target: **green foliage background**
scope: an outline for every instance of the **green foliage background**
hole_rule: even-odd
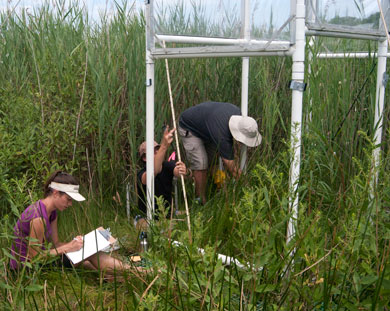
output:
[[[230,179],[221,190],[210,189],[209,201],[204,207],[192,208],[193,246],[188,243],[185,222],[180,223],[170,232],[168,221],[164,220],[152,227],[150,260],[163,271],[146,296],[142,295],[155,276],[122,284],[95,283],[98,276],[74,272],[65,273],[65,278],[53,272],[40,271],[10,279],[6,268],[12,229],[18,214],[29,204],[40,197],[43,182],[54,169],[63,169],[79,177],[88,200],[82,208],[65,211],[60,220],[61,238],[65,240],[100,225],[111,227],[115,235],[127,238],[121,251],[123,257],[138,249],[137,232],[127,221],[124,204],[126,183],[130,184],[132,209],[136,204],[136,172],[139,166],[136,148],[145,138],[145,33],[143,16],[128,15],[126,8],[118,6],[116,14],[111,20],[103,18],[99,24],[92,24],[78,7],[74,6],[68,11],[52,11],[45,7],[35,12],[18,15],[7,12],[0,14],[0,208],[3,250],[0,287],[4,308],[40,310],[42,305],[49,305],[52,310],[73,309],[87,310],[124,309],[233,310],[314,310],[349,310],[388,309],[390,290],[389,257],[390,247],[389,208],[390,197],[388,107],[384,115],[384,141],[381,146],[382,156],[374,198],[370,198],[370,182],[373,176],[372,165],[375,89],[375,59],[322,60],[315,57],[310,61],[311,71],[306,73],[308,88],[304,95],[304,117],[299,214],[297,236],[288,246],[285,242],[289,196],[288,192],[291,91],[287,86],[291,76],[291,59],[274,57],[250,58],[249,114],[258,121],[263,140],[260,148],[249,150],[248,174],[235,184]],[[225,101],[240,105],[241,58],[219,59],[170,59],[170,72],[177,115],[186,108],[206,100]],[[172,122],[164,62],[156,61],[156,138],[163,124]],[[376,51],[376,43],[320,39],[310,48],[315,56],[324,44],[345,52],[357,46],[364,50]],[[217,252],[230,255],[249,265],[249,269],[242,271],[234,266],[226,267],[216,257]],[[173,238],[182,241],[186,247],[173,249],[161,232],[169,232]],[[206,249],[203,257],[197,252],[196,246]],[[193,185],[187,181],[191,202]],[[46,291],[53,295],[47,302]],[[390,100],[386,94],[386,108]]]

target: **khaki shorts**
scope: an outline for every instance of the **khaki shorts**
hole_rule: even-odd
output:
[[[191,170],[206,170],[212,162],[216,160],[216,149],[215,145],[211,144],[204,143],[202,139],[192,134],[191,132],[184,129],[179,126],[178,128],[178,132],[182,140],[183,145],[186,153],[187,161],[189,162]]]

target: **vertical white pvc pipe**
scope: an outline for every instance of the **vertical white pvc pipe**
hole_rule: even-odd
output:
[[[154,62],[150,50],[154,47],[153,22],[153,0],[150,0],[146,5],[146,78],[146,140],[147,144],[146,155],[146,179],[147,217],[149,222],[152,221],[152,216],[154,212]]]
[[[310,48],[308,54],[308,74],[310,77],[311,73],[311,65],[313,57],[312,47],[314,46],[315,42],[315,38],[313,35],[309,40],[309,46]],[[313,13],[314,9],[317,13],[317,6],[318,8],[317,0],[312,0],[310,5],[310,9],[308,12],[309,16],[308,17],[311,23],[315,23],[315,14]],[[308,124],[310,124],[312,120],[312,95],[309,88],[308,90],[309,94],[309,105],[306,116],[306,122],[307,120],[306,129],[307,129]]]
[[[383,114],[385,94],[385,86],[384,75],[386,72],[386,67],[388,46],[388,42],[386,40],[378,43],[378,56],[377,79],[376,90],[375,111],[374,130],[375,128],[374,137],[374,143],[377,147],[373,150],[373,171],[374,173],[372,177],[371,184],[371,192],[370,194],[371,198],[374,198],[374,193],[375,189],[378,179],[378,168],[380,164],[380,152],[381,148],[380,145],[382,141],[383,119]]]
[[[378,43],[378,60],[377,75],[376,94],[375,107],[374,130],[374,143],[376,147],[373,151],[373,166],[372,168],[373,172],[370,184],[370,196],[372,204],[375,198],[374,194],[375,192],[379,174],[378,170],[380,163],[380,153],[381,149],[380,145],[382,141],[383,123],[383,111],[384,107],[385,91],[387,79],[385,79],[387,59],[388,45],[390,42],[389,37],[387,32],[388,30],[387,24],[390,20],[390,19],[387,13],[390,5],[388,0],[382,0],[380,5],[379,0],[378,2],[379,9],[381,10],[380,25],[380,29],[385,31],[387,36],[388,41],[385,40]]]
[[[296,35],[296,19],[293,19],[290,23],[290,43],[294,45],[295,45]],[[296,1],[298,0],[290,0],[290,16],[296,16]]]
[[[312,120],[312,95],[309,88],[308,90],[309,94],[309,106],[307,110],[306,116],[306,120],[307,124],[306,125],[306,129],[311,122]],[[313,54],[311,48],[308,53],[308,74],[310,77],[311,73],[311,65],[313,57]],[[315,40],[313,35],[309,40],[309,44],[310,48],[314,46]]]
[[[299,90],[292,90],[292,97],[291,128],[291,161],[289,182],[290,204],[291,217],[288,224],[287,233],[287,243],[295,236],[295,228],[298,215],[298,193],[297,193],[300,171],[301,141],[302,106],[303,96],[303,91]],[[305,0],[296,0],[295,50],[293,54],[292,81],[304,82],[304,71],[305,49]]]
[[[241,104],[241,112],[242,116],[248,116],[248,96],[249,90],[248,92],[249,86],[249,57],[242,57],[242,81]],[[241,0],[241,18],[243,25],[243,38],[249,40],[250,38],[250,0]],[[247,146],[242,144],[241,149],[241,156],[240,169],[244,171],[246,167],[247,153]]]

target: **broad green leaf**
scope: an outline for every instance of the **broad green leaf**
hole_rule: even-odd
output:
[[[270,292],[275,290],[276,289],[276,285],[274,284],[262,284],[258,286],[257,286],[255,291],[259,293]]]
[[[6,284],[2,282],[0,282],[0,287],[4,289],[11,290],[14,288],[8,284]]]
[[[369,285],[377,281],[378,280],[378,276],[374,275],[370,275],[372,276],[366,276],[360,279],[360,283],[365,285]]]
[[[39,291],[43,289],[43,286],[42,286],[38,284],[30,284],[32,285],[28,285],[25,289],[27,291],[34,292]]]

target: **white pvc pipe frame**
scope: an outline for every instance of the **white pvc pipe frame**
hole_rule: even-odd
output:
[[[242,62],[242,77],[241,100],[241,112],[242,116],[248,116],[248,105],[249,83],[249,57],[243,57]],[[242,1],[241,10],[241,14],[242,18],[241,19],[244,23],[244,28],[243,26],[244,34],[244,40],[249,41],[250,39],[250,5],[249,0],[244,0],[246,1]],[[241,150],[241,156],[240,169],[244,171],[246,167],[247,151],[247,145],[242,145]]]
[[[296,223],[298,215],[298,187],[300,172],[301,147],[302,117],[302,113],[303,91],[292,89],[291,132],[290,136],[291,142],[291,158],[289,178],[289,196],[291,217],[287,227],[287,244],[291,241],[295,235],[296,227]],[[305,68],[304,64],[305,56],[305,12],[306,10],[304,0],[297,0],[295,10],[296,19],[295,26],[295,49],[293,54],[292,81],[296,81],[300,83],[304,83],[304,72]]]
[[[199,37],[158,35],[153,32],[153,0],[148,0],[146,4],[146,130],[147,151],[146,153],[147,163],[147,215],[150,222],[154,211],[154,150],[153,146],[154,136],[154,59],[216,57],[243,57],[241,109],[243,115],[247,115],[249,64],[249,56],[293,56],[292,81],[304,82],[304,70],[306,34],[313,35],[322,35],[358,39],[370,39],[379,41],[377,88],[375,111],[375,129],[374,138],[377,145],[381,144],[382,136],[382,123],[384,103],[385,86],[382,81],[386,68],[386,61],[389,56],[387,52],[387,41],[382,37],[369,36],[356,33],[347,34],[330,31],[313,31],[305,28],[305,14],[306,8],[304,0],[291,0],[291,14],[295,14],[295,21],[290,24],[292,42],[280,41],[271,42],[264,40],[250,40],[249,24],[249,0],[241,0],[242,15],[244,27],[244,38],[238,39],[209,38]],[[295,234],[298,214],[298,186],[300,171],[302,109],[303,93],[299,90],[292,90],[291,135],[291,160],[289,184],[291,219],[288,224],[287,231],[287,242],[291,241]],[[182,43],[207,44],[218,44],[223,46],[214,46],[183,48],[155,48],[155,38],[160,41]],[[365,53],[325,53],[318,56],[322,58],[366,57],[377,55]],[[377,171],[380,158],[380,146],[373,151],[374,161],[374,170]],[[376,172],[372,182],[376,182],[378,177]],[[242,161],[240,167],[245,167],[245,161]]]
[[[247,262],[246,264],[241,263],[241,262],[234,258],[226,255],[217,253],[217,258],[225,265],[230,265],[234,263],[236,266],[242,269],[246,269],[251,267],[250,263]],[[172,245],[177,246],[185,246],[180,242],[176,241],[172,241]],[[206,254],[205,253],[205,250],[201,248],[197,248],[198,252],[202,255]],[[258,272],[262,270],[263,268],[261,267],[257,267],[259,268],[252,268],[252,270],[256,270]]]
[[[148,221],[151,222],[153,218],[154,208],[154,83],[154,60],[151,54],[151,49],[155,46],[153,31],[154,27],[153,22],[153,0],[148,4],[146,4],[146,9],[145,14],[147,22],[146,25],[146,148],[146,180],[147,214]]]

